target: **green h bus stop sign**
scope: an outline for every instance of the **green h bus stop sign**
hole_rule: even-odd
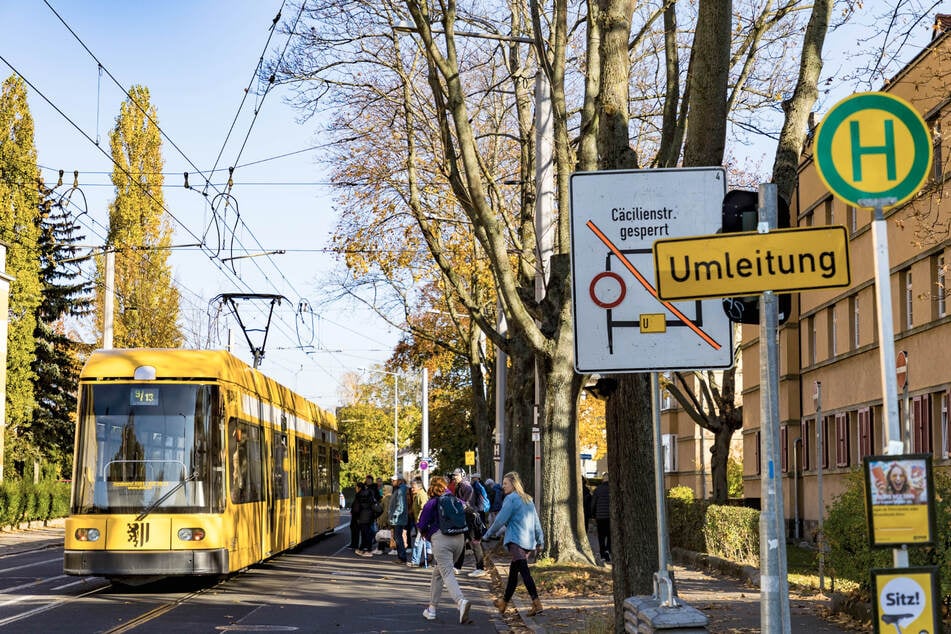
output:
[[[933,151],[930,133],[924,121],[915,109],[902,99],[886,93],[871,92],[855,94],[837,103],[824,118],[817,131],[814,155],[819,176],[831,192],[851,206],[864,207],[859,201],[873,199],[895,199],[889,206],[900,204],[909,199],[919,190],[930,174]]]

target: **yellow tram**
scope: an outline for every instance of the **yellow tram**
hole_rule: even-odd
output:
[[[341,448],[333,416],[224,351],[145,349],[96,350],[85,365],[80,377],[71,513],[66,523],[64,569],[66,574],[103,576],[129,585],[171,576],[227,575],[335,529],[339,515],[339,462],[347,456]]]

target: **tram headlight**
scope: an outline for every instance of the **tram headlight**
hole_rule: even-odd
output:
[[[204,529],[200,528],[180,528],[177,534],[180,541],[200,541],[204,539],[205,535]]]
[[[94,542],[99,540],[100,536],[100,531],[96,528],[77,528],[75,532],[75,538],[79,541],[83,541]]]

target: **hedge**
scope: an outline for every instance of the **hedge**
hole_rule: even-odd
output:
[[[51,519],[68,515],[70,496],[70,483],[58,481],[42,481],[36,484],[31,481],[7,480],[0,483],[0,528],[13,527],[25,522],[38,521],[46,522]]]
[[[668,525],[671,545],[696,552],[706,553],[735,562],[759,566],[759,511],[745,507],[713,505],[704,500],[695,500],[690,487],[674,487],[667,492]]]

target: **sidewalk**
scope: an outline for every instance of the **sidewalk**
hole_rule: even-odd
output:
[[[701,569],[703,561],[690,565],[673,565],[677,595],[680,600],[704,613],[709,618],[708,631],[713,634],[761,632],[761,609],[759,588],[753,583],[758,577],[758,570],[747,568],[747,580]],[[530,604],[524,592],[516,592],[513,604],[526,627],[536,634],[589,632],[598,633],[613,631],[614,606],[612,595],[595,595],[559,598],[542,595],[543,613],[531,617],[527,614]],[[828,611],[830,600],[820,595],[807,596],[791,593],[790,600],[791,632],[824,633],[844,633],[864,630],[855,625],[828,621],[820,616]],[[506,556],[492,555],[496,571],[503,584],[508,575],[508,560]]]
[[[7,555],[34,549],[63,546],[64,536],[65,517],[49,520],[44,527],[43,522],[33,522],[21,524],[18,528],[4,528],[0,533],[0,556]]]

